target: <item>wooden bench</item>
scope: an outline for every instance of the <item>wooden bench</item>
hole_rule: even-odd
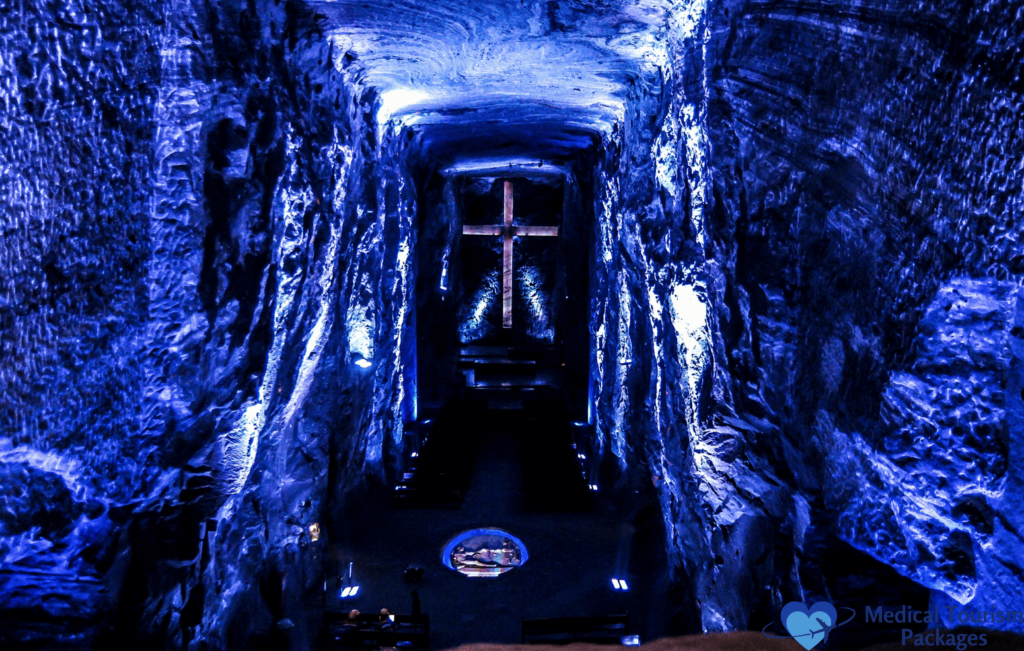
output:
[[[629,634],[628,615],[621,615],[585,617],[569,617],[522,620],[522,643],[527,644],[567,644],[580,641],[602,644],[621,644],[623,637]]]
[[[522,462],[524,508],[529,511],[586,511],[591,508],[593,499],[584,474],[584,469],[574,444],[573,434],[564,401],[557,399],[538,402],[518,437]]]
[[[395,615],[390,618],[375,614],[361,614],[355,619],[350,619],[347,613],[335,612],[326,612],[324,628],[325,640],[324,649],[330,651],[368,651],[385,647],[392,647],[414,651],[429,651],[429,616]]]
[[[392,496],[392,502],[395,507],[413,506],[459,508],[470,485],[482,408],[471,402],[454,400],[448,403],[436,419],[427,438],[415,459],[396,486]]]

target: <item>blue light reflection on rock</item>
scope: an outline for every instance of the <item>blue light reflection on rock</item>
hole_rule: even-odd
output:
[[[1021,607],[1020,437],[1019,221],[1019,62],[1010,55],[1021,34],[999,2],[955,26],[956,57],[926,27],[906,32],[913,10],[862,8],[836,22],[811,5],[764,14],[741,2],[613,3],[582,13],[569,3],[403,5],[386,10],[356,2],[330,3],[316,30],[284,3],[202,5],[174,0],[161,7],[101,0],[93,12],[76,3],[26,4],[0,37],[6,146],[0,154],[5,211],[3,311],[3,464],[35,494],[49,486],[59,526],[32,524],[45,499],[12,504],[12,527],[0,539],[5,562],[53,572],[47,582],[4,583],[0,595],[26,613],[45,598],[70,620],[101,603],[99,573],[118,545],[148,572],[127,610],[155,646],[225,648],[231,631],[258,627],[266,605],[256,579],[282,570],[298,535],[286,519],[318,513],[327,501],[328,449],[347,462],[335,470],[341,490],[382,469],[400,434],[399,404],[419,391],[401,371],[412,294],[416,160],[471,174],[562,170],[586,149],[595,155],[591,381],[595,447],[613,455],[625,473],[647,472],[662,506],[671,568],[683,579],[704,630],[745,628],[757,607],[828,584],[808,540],[835,535],[931,591],[936,604]],[[520,286],[535,318],[544,307],[527,274]],[[495,309],[492,286],[475,308]],[[195,627],[181,620],[198,609]]]
[[[527,307],[528,317],[526,329],[529,336],[536,340],[548,343],[553,343],[554,337],[554,329],[550,321],[550,297],[545,291],[544,287],[545,279],[541,270],[534,266],[524,266],[516,271],[516,278],[518,282],[518,290],[523,303]]]
[[[493,323],[493,312],[500,310],[501,300],[501,284],[500,270],[496,269],[483,276],[481,284],[475,291],[460,321],[459,332],[460,342],[467,344],[483,339],[492,334],[496,329]]]

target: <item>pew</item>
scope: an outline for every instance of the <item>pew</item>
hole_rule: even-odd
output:
[[[479,406],[472,401],[454,400],[448,403],[434,422],[429,433],[416,458],[410,460],[410,466],[396,485],[393,495],[393,505],[397,507],[424,507],[459,508],[470,483],[481,418]]]
[[[324,616],[324,643],[322,648],[326,651],[371,651],[375,649],[388,648],[407,649],[411,651],[429,651],[429,617],[425,615],[398,615],[384,616],[376,614],[361,614],[354,619],[349,618],[348,613],[328,611]]]

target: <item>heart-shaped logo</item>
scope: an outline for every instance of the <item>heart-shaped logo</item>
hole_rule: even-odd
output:
[[[829,633],[837,624],[837,611],[829,602],[816,602],[809,610],[802,602],[791,602],[785,605],[781,614],[782,622],[788,633],[802,646],[808,651],[827,638]]]

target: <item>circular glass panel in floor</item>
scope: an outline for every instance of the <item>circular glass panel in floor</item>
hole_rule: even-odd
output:
[[[476,578],[493,578],[518,567],[527,561],[528,555],[525,545],[517,537],[500,529],[482,528],[467,531],[455,536],[445,547],[442,557],[444,565],[469,577]]]

